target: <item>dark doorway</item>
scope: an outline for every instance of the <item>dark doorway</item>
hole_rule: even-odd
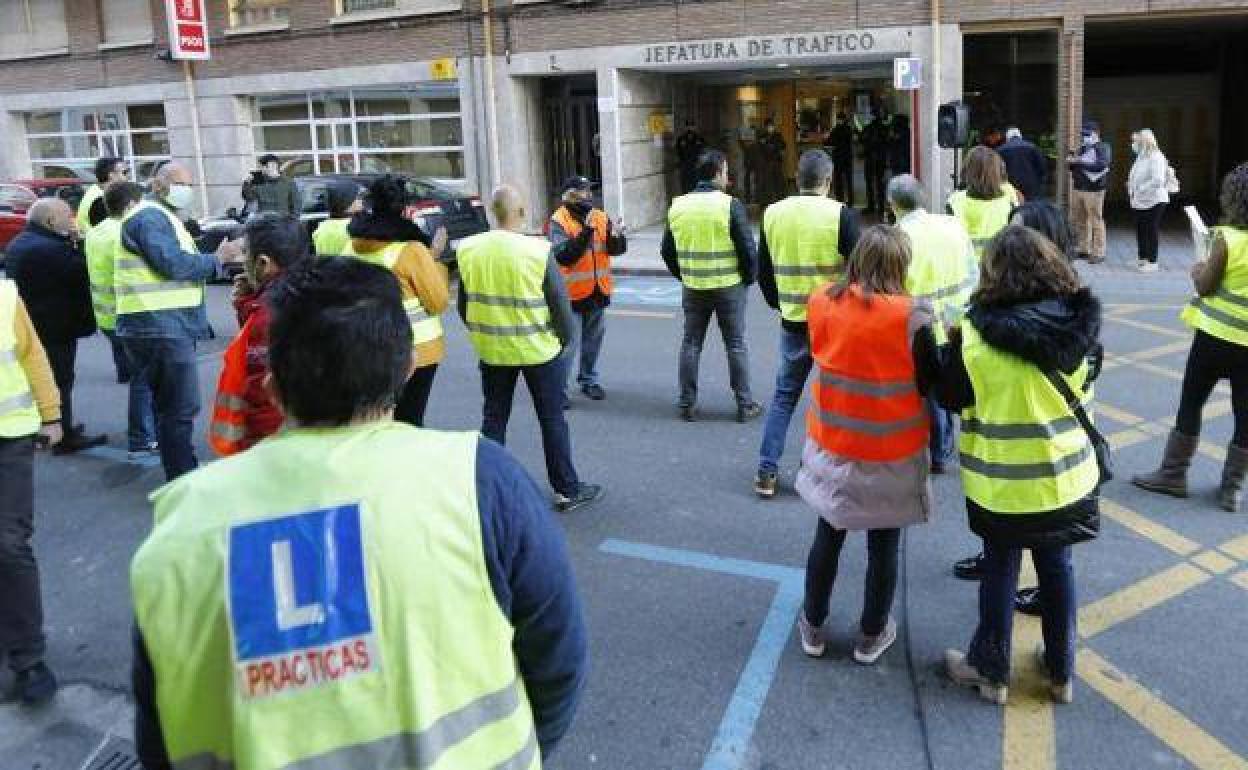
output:
[[[597,90],[594,75],[560,78],[550,78],[543,81],[542,105],[545,134],[547,141],[546,172],[548,189],[557,190],[563,181],[574,174],[592,179],[597,189],[601,182],[601,168]]]

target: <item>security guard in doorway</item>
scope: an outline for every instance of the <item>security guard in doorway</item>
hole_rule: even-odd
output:
[[[276,770],[297,767],[375,768],[401,756],[405,767],[538,770],[569,726],[585,680],[587,648],[583,616],[565,546],[534,482],[507,452],[474,432],[423,431],[392,420],[395,394],[408,376],[412,345],[410,326],[397,284],[386,271],[358,260],[331,258],[297,268],[274,288],[270,355],[275,394],[288,418],[286,429],[245,452],[213,463],[155,492],[155,527],[132,560],[130,578],[137,623],[135,650],[136,745],[143,768],[200,767]]]
[[[859,220],[853,208],[829,197],[835,166],[825,150],[813,149],[805,152],[799,160],[797,173],[799,194],[769,206],[764,213],[759,253],[759,287],[769,305],[781,312],[781,359],[773,399],[767,413],[754,488],[759,497],[769,498],[775,495],[778,465],[791,419],[813,365],[807,327],[807,302],[812,290],[838,276],[858,240]]]
[[[613,287],[610,258],[624,253],[627,249],[626,230],[612,223],[603,210],[594,208],[591,181],[585,177],[577,176],[566,180],[561,189],[562,204],[551,217],[549,235],[552,245],[552,253],[566,282],[569,299],[578,318],[575,341],[569,346],[567,366],[571,369],[575,352],[579,346],[578,384],[583,394],[592,400],[603,400],[605,396],[596,367],[605,334],[605,309],[609,305]]]

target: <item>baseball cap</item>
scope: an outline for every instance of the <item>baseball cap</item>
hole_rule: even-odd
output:
[[[560,189],[560,194],[562,195],[574,190],[581,191],[588,191],[592,189],[592,183],[588,178],[581,176],[572,176],[564,181]]]

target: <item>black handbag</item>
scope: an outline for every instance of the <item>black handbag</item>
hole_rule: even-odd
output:
[[[1103,434],[1093,424],[1081,401],[1072,390],[1064,377],[1055,370],[1044,371],[1046,377],[1062,396],[1073,414],[1089,437],[1096,456],[1099,472],[1098,488],[1114,478],[1110,444]]]

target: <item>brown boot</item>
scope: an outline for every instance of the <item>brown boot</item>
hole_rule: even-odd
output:
[[[1132,484],[1148,491],[1184,498],[1188,497],[1187,482],[1187,472],[1199,442],[1199,436],[1188,436],[1173,429],[1169,434],[1161,466],[1154,472],[1133,477]]]
[[[1219,505],[1227,512],[1238,513],[1242,500],[1245,477],[1248,472],[1248,448],[1238,447],[1232,444],[1228,446],[1227,454],[1218,495]]]

